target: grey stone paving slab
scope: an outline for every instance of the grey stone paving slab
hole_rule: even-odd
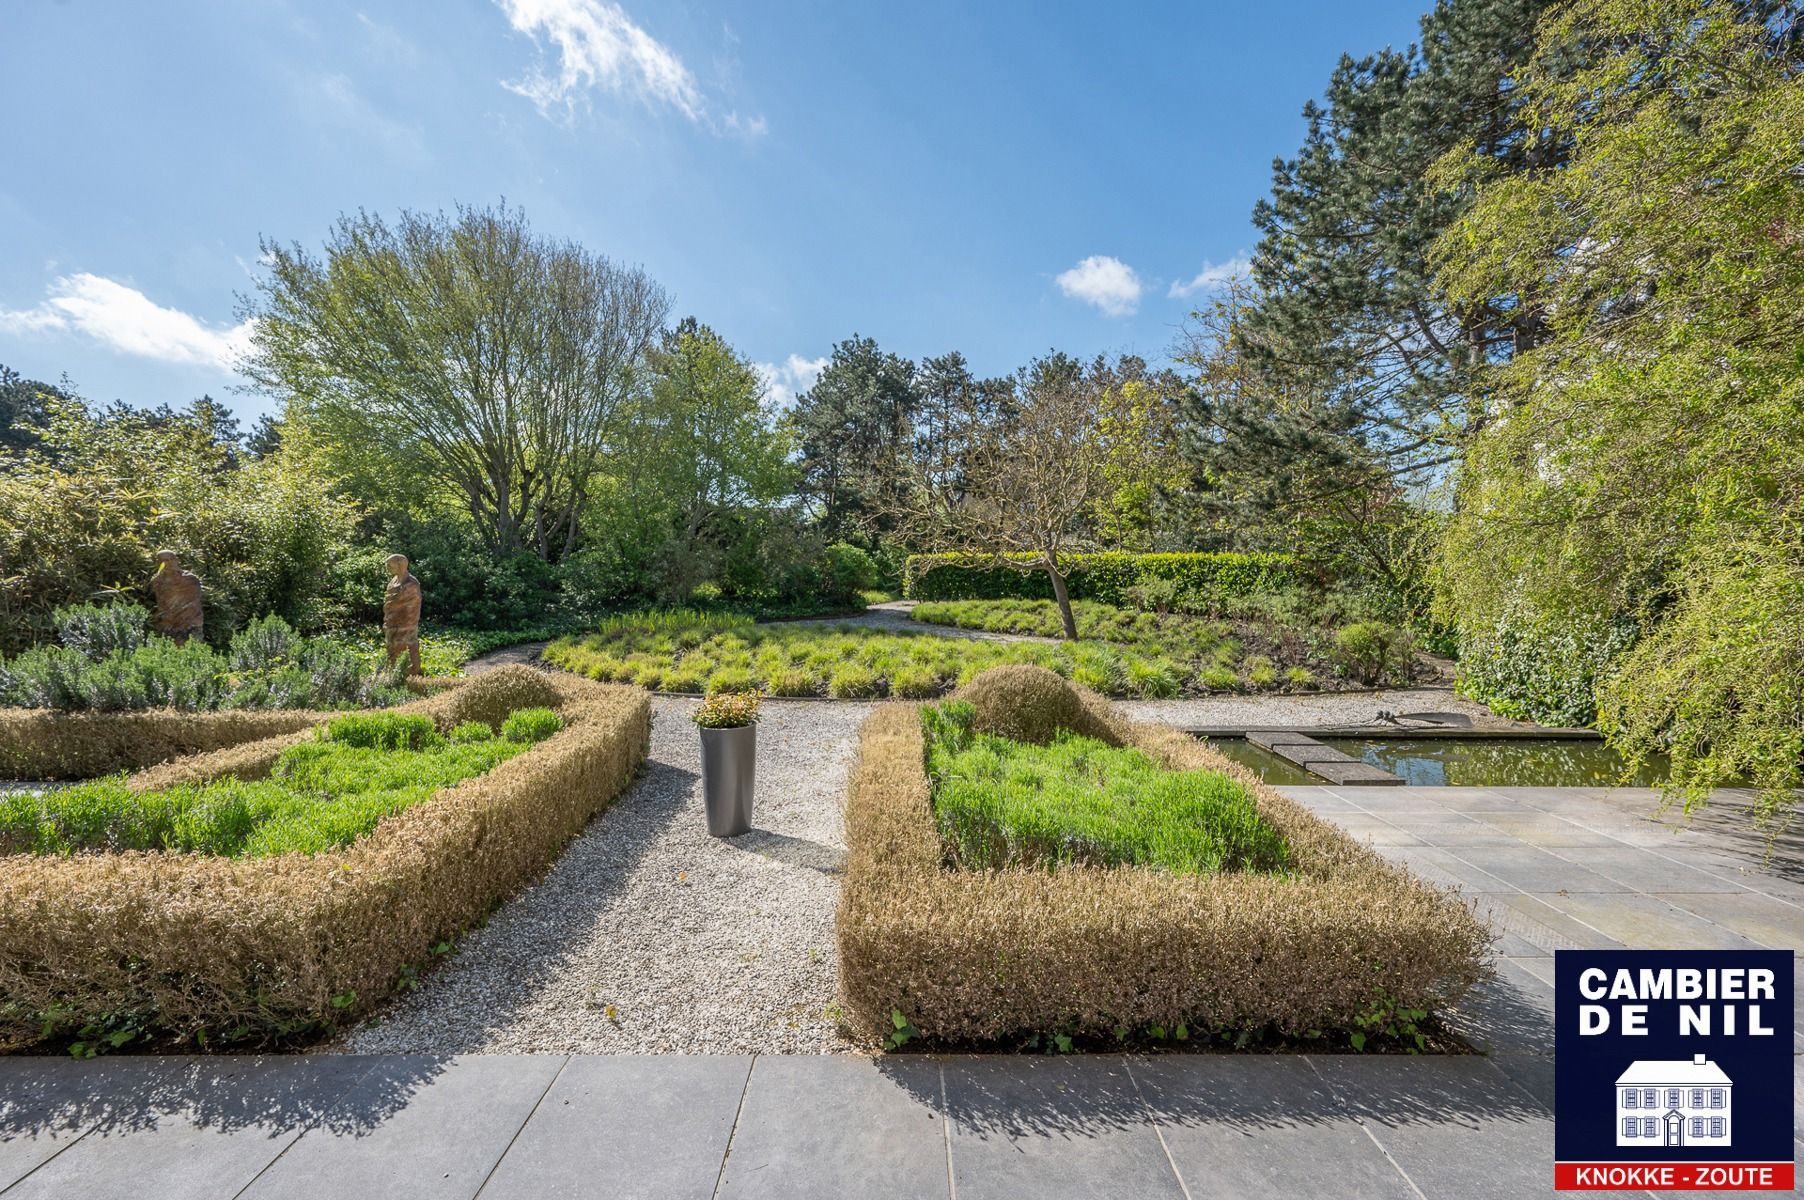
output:
[[[1759,949],[1762,945],[1712,921],[1675,907],[1664,899],[1637,893],[1606,895],[1576,892],[1567,894],[1533,893],[1534,897],[1627,946],[1643,949]]]
[[[1483,909],[1493,922],[1549,952],[1561,949],[1613,949],[1625,947],[1620,941],[1534,896],[1523,893],[1492,893],[1480,897]]]
[[[1591,829],[1560,816],[1546,813],[1512,814],[1490,812],[1476,815],[1487,828],[1503,832],[1529,845],[1540,847],[1623,847],[1623,842],[1609,834]]]
[[[1553,987],[1512,959],[1499,959],[1492,964],[1494,977],[1483,980],[1446,1018],[1455,1031],[1476,1048],[1487,1053],[1552,1054],[1554,1036]]]
[[[1542,849],[1518,843],[1513,846],[1471,846],[1459,848],[1456,852],[1461,859],[1525,892],[1625,892],[1631,890],[1623,885]]]
[[[1663,894],[1661,899],[1770,948],[1804,951],[1804,910],[1769,897],[1749,892],[1733,893]]]
[[[1192,1200],[1221,1196],[1223,1200],[1324,1196],[1405,1200],[1415,1194],[1399,1171],[1348,1112],[1326,1094],[1310,1064],[1300,1057],[1238,1057],[1226,1055],[1168,1055],[1130,1060],[1128,1068],[1152,1112],[1176,1170]]]
[[[1450,810],[1474,813],[1518,813],[1523,811],[1523,804],[1497,789],[1450,786],[1436,789],[1436,800],[1443,807]]]
[[[1743,885],[1716,874],[1693,868],[1649,848],[1617,845],[1581,849],[1561,856],[1582,864],[1586,868],[1640,891],[1654,893],[1745,892]]]
[[[482,1200],[574,1200],[602,1195],[618,1200],[675,1200],[712,1197],[752,1063],[751,1056],[600,1055],[571,1057],[482,1188]]]
[[[443,1057],[383,1056],[347,1097],[354,1111],[382,1114],[378,1121],[309,1129],[243,1193],[246,1200],[319,1200],[320,1196],[382,1197],[386,1200],[467,1200],[475,1196],[566,1061],[558,1056],[496,1056]]]
[[[923,1056],[900,1056],[874,1061],[858,1056],[760,1057],[750,1075],[730,1152],[721,1175],[721,1198],[899,1198],[949,1196],[950,1190],[939,1061]]]
[[[1070,1197],[1182,1197],[1183,1192],[1147,1107],[1120,1059],[1099,1056],[1076,1058],[953,1058],[944,1061],[953,1173],[958,1200],[1014,1200],[1031,1197],[1059,1200]]]
[[[171,1067],[138,1059],[119,1062],[80,1062],[65,1058],[21,1057],[0,1059],[0,1192],[69,1147],[91,1129],[136,1123],[144,1119],[142,1108],[133,1098],[152,1076],[170,1073]]]
[[[96,1071],[86,1076],[90,1088],[119,1088],[114,1110],[96,1128],[16,1183],[6,1194],[9,1200],[78,1196],[86,1200],[195,1200],[235,1196],[311,1126],[333,1117],[348,1090],[370,1069],[366,1059],[219,1057],[189,1060],[122,1060],[109,1072]]]
[[[1428,1200],[1510,1200],[1549,1193],[1552,1179],[1552,1113],[1489,1062],[1479,1057],[1415,1058],[1343,1056],[1310,1058],[1338,1101],[1363,1120],[1374,1137]]]

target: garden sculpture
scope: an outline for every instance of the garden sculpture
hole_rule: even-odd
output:
[[[408,675],[422,675],[419,644],[419,624],[421,612],[422,592],[418,579],[408,571],[409,561],[403,554],[392,554],[384,562],[392,577],[386,588],[383,610],[383,621],[388,664],[392,666],[404,653],[409,659]]]
[[[177,553],[164,549],[155,553],[152,560],[158,564],[149,585],[156,599],[156,613],[153,624],[155,630],[181,644],[202,634],[204,622],[201,581],[197,575],[182,568]]]

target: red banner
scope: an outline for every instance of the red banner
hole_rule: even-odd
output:
[[[1795,1163],[1786,1162],[1556,1162],[1553,1184],[1556,1190],[1607,1190],[1636,1189],[1657,1190],[1792,1191],[1795,1186]]]

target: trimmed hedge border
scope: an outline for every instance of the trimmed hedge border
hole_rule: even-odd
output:
[[[1292,581],[1293,561],[1288,554],[1205,552],[1143,554],[1100,552],[1064,555],[1062,561],[1068,564],[1067,585],[1072,599],[1088,599],[1116,605],[1127,603],[1127,590],[1148,579],[1167,579],[1184,589],[1204,592],[1218,597],[1237,596],[1285,585]],[[1050,582],[1042,569],[1016,570],[979,554],[920,554],[907,557],[903,569],[904,598],[919,600],[1053,599]]]
[[[565,720],[565,728],[516,757],[382,821],[375,829],[341,851],[236,859],[194,854],[141,852],[0,858],[0,1046],[27,1044],[44,1036],[66,1033],[91,1022],[222,1041],[308,1032],[358,1016],[413,979],[435,945],[472,926],[502,899],[538,875],[568,842],[627,786],[649,750],[650,704],[640,690],[505,666],[451,690],[393,710],[428,714],[443,728],[550,698]],[[284,747],[308,735],[302,730],[157,767],[129,781],[142,791],[234,773],[255,778]]]
[[[879,707],[862,726],[846,804],[848,857],[836,922],[843,1008],[856,1032],[876,1043],[892,1031],[892,1012],[899,1012],[927,1039],[963,1044],[1038,1032],[1109,1036],[1117,1029],[1185,1023],[1202,1030],[1274,1029],[1288,1035],[1349,1028],[1376,1004],[1436,1011],[1456,1002],[1481,976],[1488,932],[1465,903],[1388,861],[1202,744],[1167,727],[1127,721],[1100,696],[1079,690],[1090,718],[1085,732],[1142,749],[1174,769],[1205,767],[1232,775],[1251,788],[1262,816],[1286,835],[1296,870],[1291,879],[1259,874],[1183,875],[1130,867],[974,872],[949,868],[933,817],[919,706],[895,703]]]
[[[0,778],[18,780],[76,780],[140,769],[170,760],[306,729],[330,717],[331,713],[311,710],[221,711],[187,712],[170,709],[106,713],[67,713],[38,709],[0,709]]]

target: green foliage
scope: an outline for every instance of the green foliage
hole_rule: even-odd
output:
[[[1372,684],[1407,680],[1409,663],[1414,647],[1413,639],[1407,630],[1376,621],[1360,621],[1342,628],[1334,634],[1333,655],[1336,665],[1363,683]]]
[[[1290,581],[1291,561],[1284,555],[1266,554],[1206,553],[1137,554],[1103,552],[1066,554],[1060,559],[1067,572],[1067,585],[1073,599],[1092,599],[1115,605],[1131,604],[1130,590],[1156,580],[1169,580],[1182,591],[1222,598],[1280,586]],[[981,556],[965,554],[910,555],[905,565],[905,595],[920,600],[995,599],[1052,599],[1051,585],[1043,571],[1009,569]]]
[[[417,750],[434,743],[437,738],[436,728],[430,717],[412,714],[377,713],[373,714],[348,714],[332,718],[323,726],[322,735],[325,740],[356,748],[394,750]],[[467,735],[462,740],[471,740]]]
[[[1618,617],[1639,624],[1644,641],[1597,678],[1600,725],[1631,760],[1670,748],[1676,785],[1691,804],[1750,771],[1762,791],[1757,817],[1791,812],[1804,774],[1798,735],[1804,724],[1804,626],[1798,619],[1804,574],[1797,538],[1804,511],[1804,375],[1795,316],[1804,306],[1804,263],[1794,231],[1804,226],[1804,192],[1797,185],[1797,130],[1804,126],[1804,78],[1747,7],[1724,0],[1582,0],[1543,23],[1535,56],[1516,84],[1522,127],[1538,143],[1554,130],[1568,148],[1562,168],[1503,174],[1466,148],[1447,155],[1436,172],[1439,185],[1470,189],[1473,206],[1435,245],[1436,280],[1456,302],[1505,294],[1538,338],[1509,362],[1488,363],[1473,390],[1487,420],[1459,475],[1461,501],[1446,538],[1442,567],[1444,615],[1481,636],[1520,604],[1559,626],[1608,628]],[[1554,690],[1557,703],[1576,712],[1577,681]]]
[[[828,546],[824,552],[821,571],[823,591],[829,596],[848,600],[856,598],[865,590],[874,588],[878,582],[878,566],[870,554],[860,547],[841,541]]]
[[[204,580],[207,632],[220,641],[247,617],[272,612],[301,627],[315,627],[329,615],[329,575],[350,545],[357,513],[333,494],[328,482],[304,455],[284,452],[250,460],[243,455],[234,425],[219,406],[204,398],[185,410],[90,407],[78,399],[60,395],[49,404],[45,429],[26,454],[0,462],[0,600],[0,651],[16,651],[51,634],[54,609],[103,597],[147,598],[153,551],[173,547]],[[380,595],[379,572],[368,583]]]
[[[504,741],[525,745],[532,745],[549,737],[563,728],[563,719],[554,709],[543,707],[536,707],[516,710],[508,715],[501,724],[500,735]]]
[[[757,691],[719,692],[707,697],[696,709],[692,715],[694,722],[701,728],[736,728],[755,724],[758,719],[761,697]]]
[[[315,853],[347,845],[382,819],[461,781],[483,773],[525,749],[527,742],[461,727],[449,741],[435,734],[429,717],[378,713],[335,718],[317,738],[281,752],[267,780],[226,779],[154,792],[132,792],[119,777],[38,793],[14,793],[0,798],[0,853],[68,854],[86,850],[170,850],[239,857],[295,852]]]
[[[1637,638],[1633,622],[1573,614],[1557,618],[1539,615],[1519,601],[1510,604],[1487,628],[1469,628],[1462,634],[1458,664],[1460,692],[1505,716],[1556,726],[1583,727],[1591,725],[1597,716],[1597,686],[1615,667]]]
[[[923,711],[935,818],[951,858],[964,868],[981,870],[1021,867],[1055,868],[1062,864],[1109,866],[1130,864],[1188,873],[1285,870],[1290,859],[1283,837],[1260,817],[1248,789],[1230,777],[1208,770],[1167,771],[1141,751],[1112,747],[1098,740],[1063,731],[1046,747],[1017,742],[972,730],[969,709],[948,704]]]
[[[42,645],[0,662],[0,705],[68,711],[126,711],[166,707],[196,712],[224,708],[324,708],[387,705],[409,695],[381,670],[377,654],[358,650],[332,638],[301,638],[278,616],[254,621],[234,637],[226,653],[219,653],[196,639],[182,645],[154,634],[130,646],[131,617],[88,609],[62,610],[75,645]]]

